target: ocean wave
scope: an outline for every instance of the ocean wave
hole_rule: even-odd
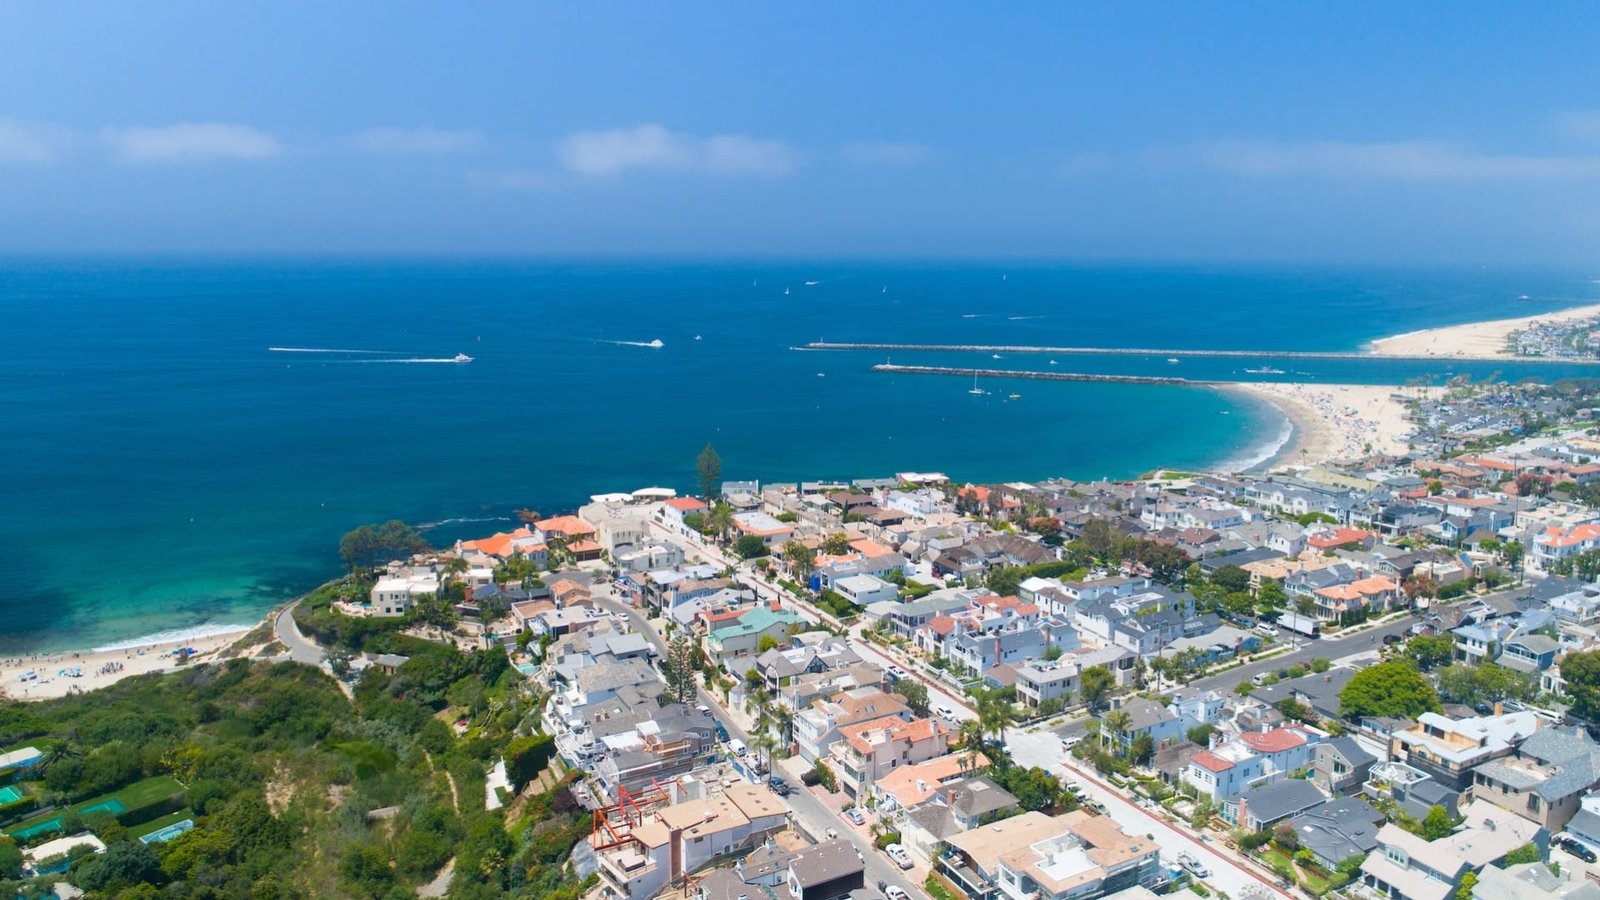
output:
[[[1251,447],[1246,448],[1218,465],[1221,470],[1231,472],[1244,472],[1262,466],[1276,458],[1290,446],[1295,436],[1295,427],[1292,420],[1282,408],[1269,401],[1263,401],[1282,417],[1281,427],[1275,436]]]
[[[500,516],[490,517],[458,517],[416,525],[416,530],[424,531],[455,524],[463,524],[513,521],[512,517]]]
[[[189,628],[168,630],[153,633],[92,648],[92,652],[110,652],[122,650],[131,650],[153,645],[178,643],[222,635],[247,632],[253,626],[249,625],[212,623]]]

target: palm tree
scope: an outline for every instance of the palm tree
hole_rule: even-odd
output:
[[[976,755],[983,750],[983,728],[978,719],[962,720],[959,731],[960,740],[968,752],[963,758],[962,767],[976,764]]]
[[[706,523],[708,529],[720,539],[725,539],[733,527],[733,508],[729,505],[720,503],[713,506],[707,516]]]
[[[1123,709],[1113,709],[1104,714],[1101,718],[1102,724],[1102,744],[1105,743],[1105,735],[1108,730],[1119,739],[1125,732],[1130,722],[1130,715]]]
[[[980,733],[989,736],[996,745],[1000,742],[1007,727],[1011,725],[1015,717],[1013,705],[997,693],[987,693],[978,700],[977,710]]]
[[[54,765],[65,760],[70,760],[82,759],[83,755],[82,750],[75,745],[66,741],[61,741],[50,748],[35,765],[39,773],[47,773]]]

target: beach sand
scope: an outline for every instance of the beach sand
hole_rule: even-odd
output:
[[[1376,355],[1431,356],[1467,359],[1519,359],[1506,348],[1509,334],[1537,324],[1563,323],[1600,315],[1600,303],[1545,314],[1429,329],[1374,341],[1369,349]]]
[[[1283,383],[1240,383],[1225,388],[1271,404],[1284,413],[1295,426],[1295,438],[1268,466],[1310,466],[1336,459],[1359,458],[1373,453],[1400,454],[1408,450],[1404,438],[1413,428],[1405,419],[1405,405],[1393,396],[1398,393],[1414,394],[1420,389],[1385,386]]]
[[[0,695],[17,700],[43,700],[102,688],[124,678],[147,673],[171,671],[187,666],[216,660],[221,651],[238,641],[249,628],[241,627],[235,631],[219,632],[196,637],[178,639],[136,647],[0,659]],[[171,652],[182,647],[190,647],[197,651],[182,667]],[[23,682],[19,678],[28,671],[37,672],[38,680]],[[82,671],[81,677],[59,674],[68,669]]]

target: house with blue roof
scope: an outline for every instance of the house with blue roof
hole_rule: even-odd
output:
[[[789,629],[800,622],[799,617],[792,611],[759,606],[748,611],[732,624],[719,628],[708,633],[703,640],[703,648],[710,659],[714,662],[722,664],[738,656],[755,654],[762,637],[770,637],[781,643],[787,639]]]

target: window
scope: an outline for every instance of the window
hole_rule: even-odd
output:
[[[1541,801],[1540,797],[1536,794],[1530,794],[1527,803],[1527,808],[1531,811],[1536,813],[1540,811]]]

